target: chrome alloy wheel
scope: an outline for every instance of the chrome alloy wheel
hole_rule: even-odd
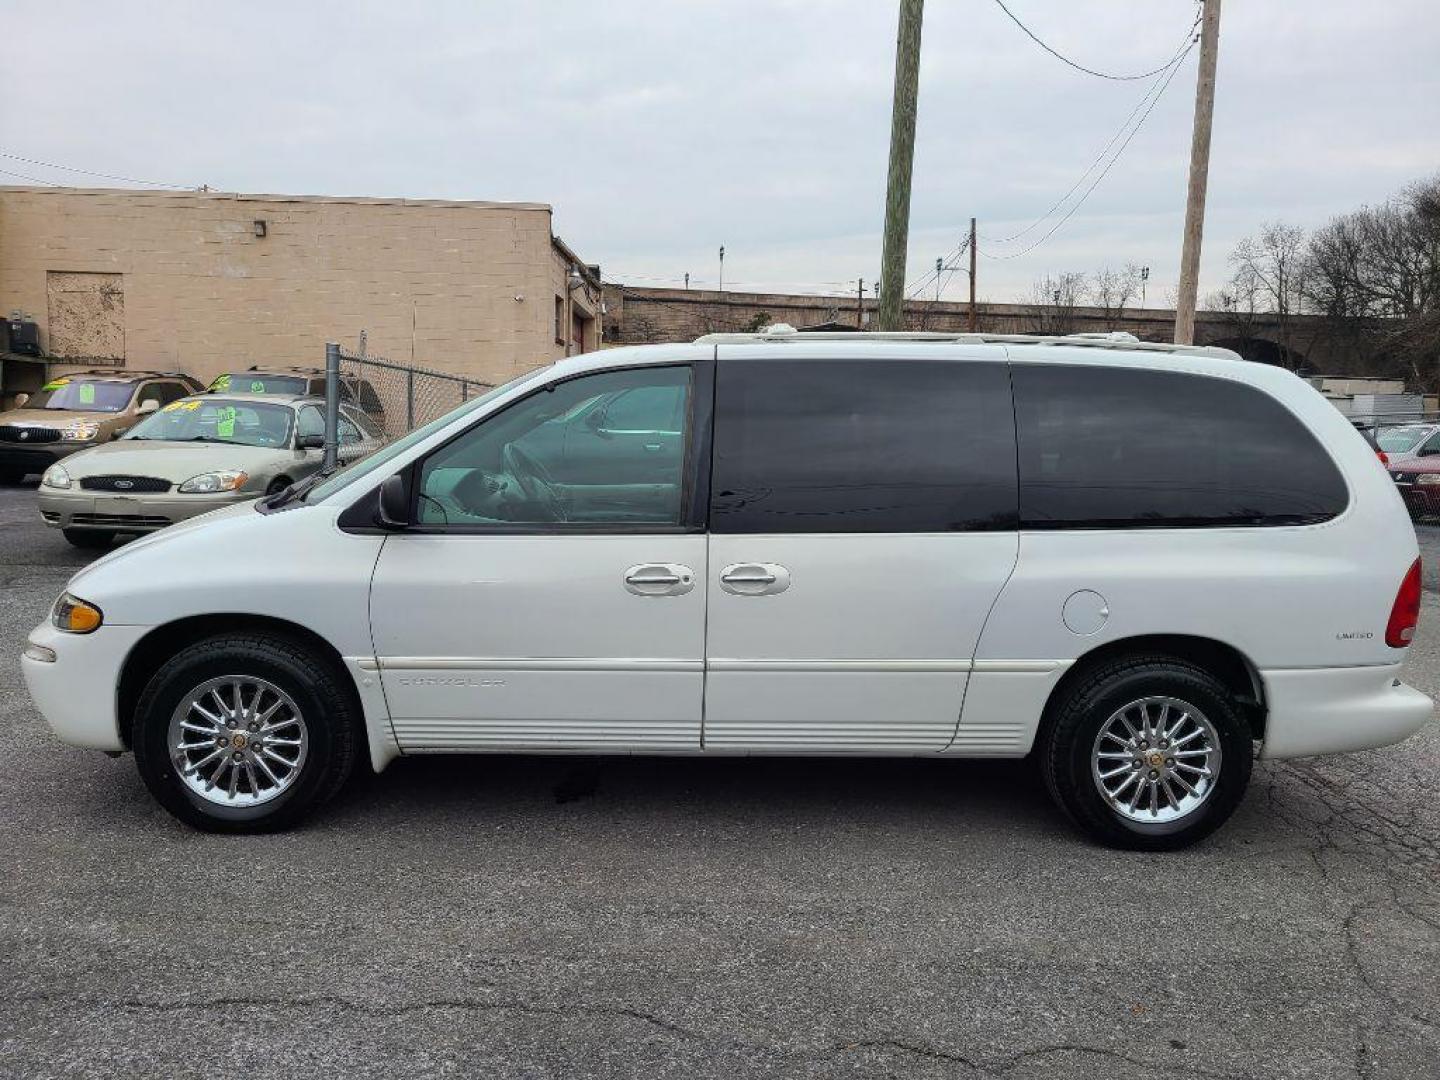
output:
[[[258,677],[235,675],[209,679],[186,693],[172,714],[167,743],[175,773],[190,790],[208,802],[227,807],[247,807],[270,801],[288,789],[299,775],[306,758],[309,740],[305,722],[293,699],[276,685]]]
[[[1212,793],[1221,769],[1221,745],[1217,730],[1199,709],[1186,701],[1164,696],[1151,696],[1129,703],[1113,713],[1101,727],[1092,751],[1092,776],[1102,796],[1113,811],[1128,821],[1144,824],[1170,824],[1193,813]]]

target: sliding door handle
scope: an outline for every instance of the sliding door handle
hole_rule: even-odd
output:
[[[779,564],[757,563],[735,563],[722,568],[719,579],[722,589],[737,595],[770,595],[784,591],[790,584],[789,570]]]

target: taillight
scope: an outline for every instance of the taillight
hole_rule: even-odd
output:
[[[1397,593],[1387,627],[1385,640],[1387,645],[1393,648],[1407,647],[1412,641],[1420,613],[1422,588],[1421,561],[1417,558],[1405,576]]]
[[[1388,466],[1389,462],[1389,458],[1387,453],[1381,449],[1377,448],[1376,452],[1379,460],[1382,466]]]

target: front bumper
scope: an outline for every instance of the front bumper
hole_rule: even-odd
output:
[[[94,441],[85,443],[65,442],[25,445],[8,442],[0,442],[0,471],[22,470],[26,473],[40,474],[58,461],[76,452],[97,445]]]
[[[228,506],[253,501],[259,496],[254,492],[182,495],[171,493],[128,495],[67,489],[55,489],[41,486],[38,497],[39,510],[45,523],[55,528],[100,530],[124,532],[148,532]]]
[[[1440,485],[1421,485],[1408,481],[1396,480],[1396,487],[1413,519],[1440,514]]]
[[[126,749],[117,714],[117,686],[125,659],[150,627],[106,624],[88,635],[63,633],[47,621],[31,631],[28,643],[54,653],[55,661],[40,660],[27,653],[21,657],[22,675],[31,698],[57,738],[66,743],[80,747],[110,751]]]
[[[1372,749],[1400,742],[1419,730],[1431,716],[1435,705],[1429,697],[1399,680],[1400,664],[1346,668],[1273,670],[1260,672],[1269,709],[1261,757],[1272,759]]]

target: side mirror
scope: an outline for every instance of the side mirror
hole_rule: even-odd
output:
[[[15,395],[13,407],[17,409],[24,407],[29,402],[31,395],[28,393],[22,392]]]
[[[323,434],[308,434],[299,436],[297,440],[297,448],[304,450],[323,450],[324,446],[324,438]]]
[[[137,415],[147,415],[156,412],[160,406],[159,400],[151,398],[141,401],[137,407],[136,411]]]
[[[380,489],[375,523],[382,528],[392,530],[402,530],[410,524],[410,488],[408,470],[391,476],[385,480]]]

